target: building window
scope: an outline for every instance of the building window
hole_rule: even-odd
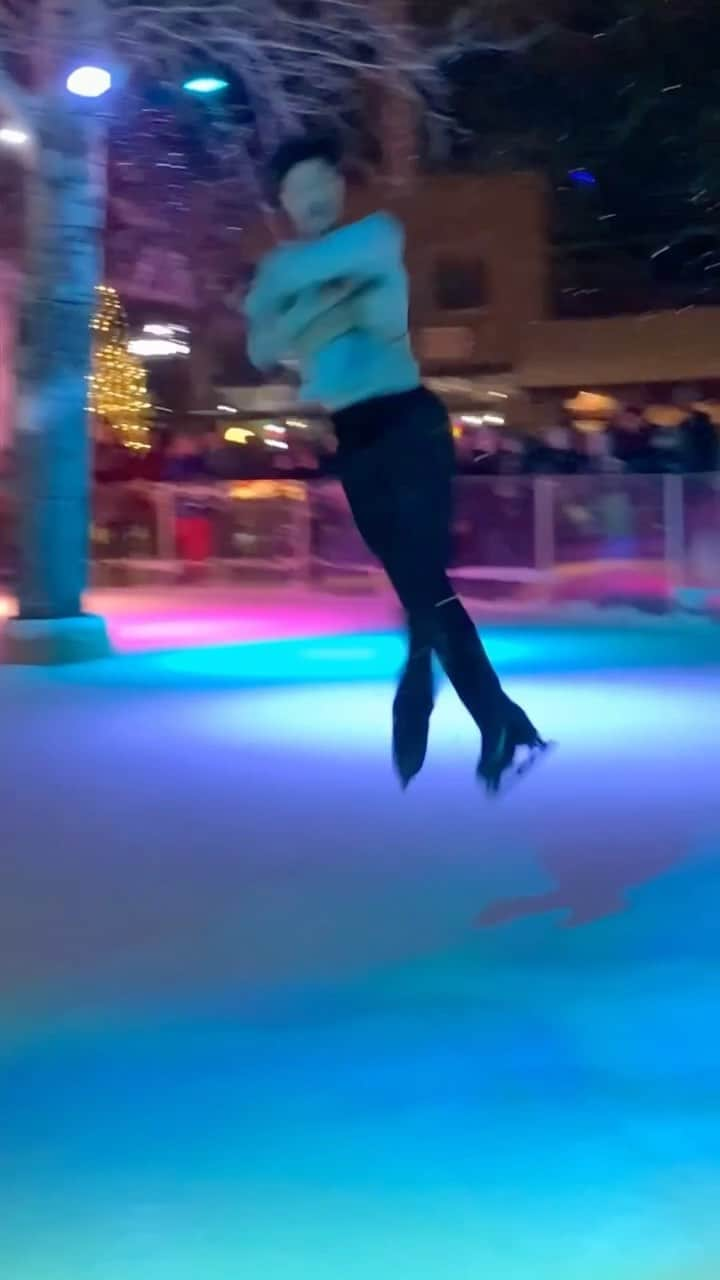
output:
[[[466,311],[480,309],[487,305],[488,299],[487,273],[483,261],[476,258],[468,259],[456,257],[447,257],[436,260],[434,275],[434,295],[437,308],[444,311]]]
[[[475,342],[473,329],[446,325],[441,327],[426,327],[421,332],[421,351],[423,360],[435,363],[466,363],[472,360],[475,354]]]

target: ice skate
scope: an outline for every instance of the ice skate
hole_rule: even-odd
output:
[[[415,658],[406,668],[397,691],[393,706],[393,762],[402,785],[405,790],[423,767],[427,753],[430,721],[434,704],[433,680],[429,656],[427,661]]]
[[[503,793],[515,782],[525,776],[553,745],[541,737],[523,710],[507,698],[503,698],[495,715],[488,722],[483,731],[483,745],[477,773],[491,796]]]

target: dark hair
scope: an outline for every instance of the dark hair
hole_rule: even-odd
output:
[[[312,160],[319,160],[336,169],[340,167],[343,153],[339,137],[330,133],[306,133],[289,137],[277,149],[269,162],[269,174],[274,191],[277,192],[290,171],[297,165]]]

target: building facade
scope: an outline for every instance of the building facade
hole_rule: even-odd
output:
[[[682,403],[712,397],[720,375],[720,308],[709,307],[621,314],[600,318],[561,318],[553,314],[553,256],[548,228],[548,203],[542,178],[534,173],[494,176],[414,174],[402,181],[350,189],[348,216],[354,219],[380,206],[393,208],[405,225],[412,292],[411,326],[425,377],[456,408],[476,406],[519,427],[539,428],[556,422],[580,395],[642,405]],[[248,229],[243,245],[246,275],[280,231],[266,220]],[[223,394],[241,402],[246,378],[225,375]],[[242,343],[242,334],[236,331],[235,344]]]

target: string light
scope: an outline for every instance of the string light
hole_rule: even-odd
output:
[[[94,336],[92,371],[88,380],[88,408],[91,413],[107,422],[118,433],[123,446],[137,451],[149,449],[150,417],[152,406],[148,393],[146,372],[142,362],[127,351],[128,328],[125,313],[116,290],[109,285],[99,285],[96,290],[98,303],[91,325]]]

